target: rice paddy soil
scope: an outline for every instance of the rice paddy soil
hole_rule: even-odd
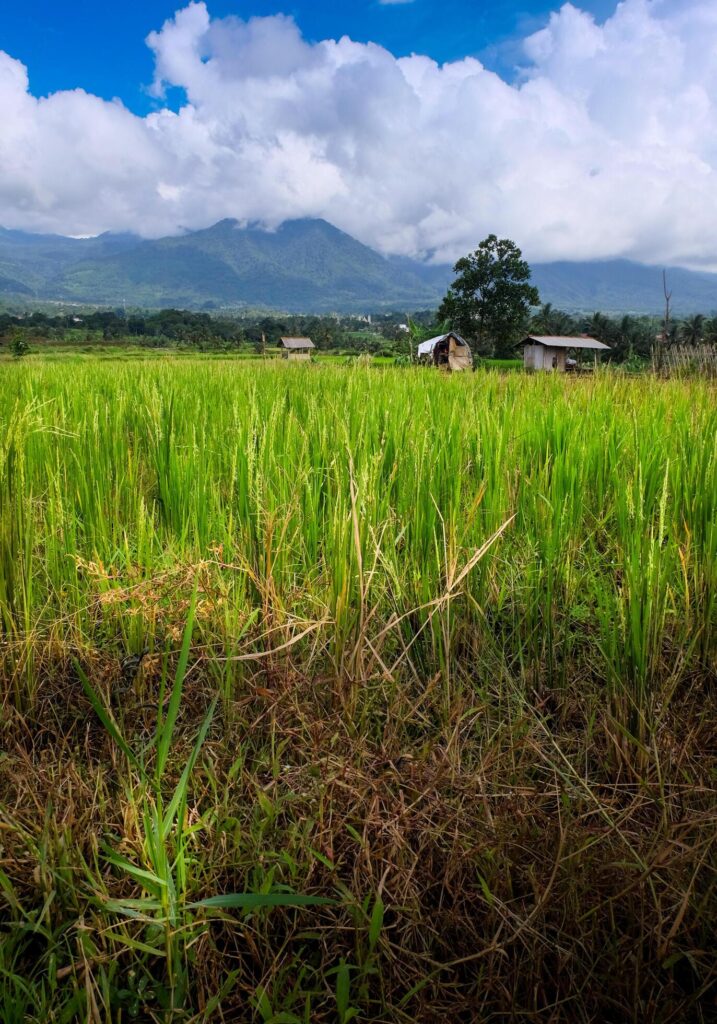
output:
[[[425,369],[159,358],[136,361],[31,361],[0,365],[0,1020],[5,1021],[150,1021],[373,1022],[514,1021],[705,1022],[717,1019],[717,398],[709,382],[629,378],[607,371],[576,379],[486,371],[451,377]]]

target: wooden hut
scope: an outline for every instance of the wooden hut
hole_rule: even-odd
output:
[[[568,358],[568,350],[574,350],[578,351],[587,350],[595,351],[595,361],[599,350],[610,350],[609,346],[587,335],[573,336],[547,336],[531,335],[522,340],[524,369],[564,372],[575,366],[575,361]]]
[[[470,349],[465,340],[455,332],[450,332],[422,342],[418,347],[418,357],[430,360],[435,365],[456,372],[470,369],[472,365],[472,357]]]
[[[315,347],[311,339],[307,337],[282,337],[280,340],[280,345],[283,350],[283,358],[290,360],[301,360],[306,361],[311,359],[311,352]]]

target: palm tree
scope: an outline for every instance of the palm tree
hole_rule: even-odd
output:
[[[548,302],[543,304],[531,319],[530,328],[536,333],[549,333],[549,323],[553,313],[552,304]]]
[[[551,334],[558,335],[565,335],[574,334],[577,328],[572,317],[564,311],[557,310],[552,319],[552,323]]]
[[[717,316],[715,316],[705,321],[703,340],[707,343],[712,345],[717,344]]]
[[[705,317],[701,314],[695,314],[686,318],[680,326],[679,335],[681,341],[686,344],[696,346],[702,342],[705,328]]]
[[[615,333],[615,328],[613,323],[608,317],[601,313],[597,312],[587,321],[587,332],[596,339],[604,343],[609,344]]]
[[[637,325],[633,317],[625,315],[620,322],[617,333],[618,343],[618,355],[625,358],[630,358],[634,350],[637,333],[636,329]]]
[[[407,321],[408,332],[401,335],[401,340],[406,340],[408,343],[408,354],[411,362],[415,362],[418,354],[414,355],[414,348],[417,351],[419,344],[437,334],[444,334],[449,332],[452,328],[449,321],[439,322],[438,326],[434,325],[428,326],[418,323],[408,314]]]
[[[572,317],[563,311],[555,309],[549,302],[542,305],[536,314],[532,317],[530,325],[532,332],[550,335],[563,335],[572,333],[576,328]]]

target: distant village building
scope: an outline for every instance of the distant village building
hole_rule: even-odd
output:
[[[525,338],[522,343],[523,349],[524,368],[532,370],[542,370],[563,372],[572,370],[576,365],[575,360],[568,358],[568,350],[591,350],[595,352],[602,350],[609,350],[609,346],[587,335],[575,336],[546,336],[532,335]]]
[[[281,337],[280,344],[283,350],[283,358],[291,360],[301,360],[306,361],[311,359],[311,351],[316,347],[309,337]]]
[[[419,358],[429,359],[434,365],[448,369],[454,372],[470,369],[472,365],[472,356],[466,341],[459,335],[454,332],[449,333],[432,338],[419,344],[417,351]]]

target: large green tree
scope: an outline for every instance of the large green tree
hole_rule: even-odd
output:
[[[455,278],[438,311],[438,319],[449,321],[453,329],[473,342],[478,352],[484,354],[494,352],[498,355],[509,355],[526,327],[530,309],[540,304],[538,290],[530,284],[531,271],[519,248],[510,239],[498,239],[496,235],[490,235],[479,245],[477,250],[459,260],[454,267]]]

